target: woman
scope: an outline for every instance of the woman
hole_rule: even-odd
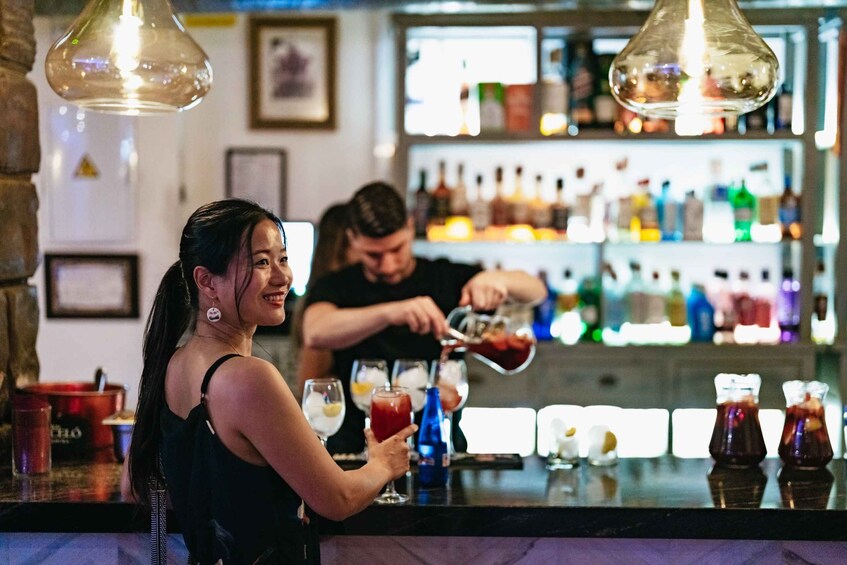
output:
[[[268,211],[251,202],[234,199],[205,204],[190,217],[181,235],[179,260],[164,274],[151,310],[144,339],[144,361],[135,426],[129,460],[129,478],[133,493],[140,502],[149,506],[148,479],[163,473],[171,500],[192,557],[201,563],[293,563],[320,560],[312,551],[300,510],[303,501],[319,514],[339,521],[365,508],[388,480],[402,476],[408,469],[408,447],[405,439],[417,429],[412,425],[381,444],[367,431],[371,460],[359,470],[344,472],[336,465],[308,425],[293,395],[272,363],[251,356],[252,337],[258,325],[278,325],[285,319],[283,304],[292,282],[281,221]],[[187,339],[179,346],[180,337],[190,328]]]
[[[326,209],[318,222],[317,239],[311,265],[310,275],[306,287],[308,291],[312,284],[326,274],[351,264],[358,262],[358,256],[350,245],[346,231],[349,225],[347,206],[343,204],[334,204]],[[303,313],[306,297],[302,297],[295,308],[294,327],[297,356],[298,391],[302,392],[306,379],[330,376],[333,370],[333,359],[331,351],[305,347],[303,343],[303,330],[302,325]]]

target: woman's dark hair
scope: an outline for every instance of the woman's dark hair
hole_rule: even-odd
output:
[[[392,234],[403,228],[407,222],[407,211],[403,200],[395,188],[383,182],[375,182],[366,185],[359,189],[353,196],[348,205],[351,229],[364,236],[374,238],[381,238]]]
[[[179,249],[179,260],[169,267],[161,281],[148,317],[143,344],[143,368],[140,381],[137,412],[130,449],[129,477],[134,493],[141,505],[149,506],[148,480],[152,477],[161,478],[158,462],[158,453],[161,436],[159,421],[162,408],[165,403],[165,377],[168,364],[182,337],[196,319],[198,307],[198,290],[193,275],[195,267],[202,266],[215,275],[223,275],[245,245],[248,257],[252,254],[251,241],[255,226],[264,220],[271,220],[278,226],[285,242],[285,236],[281,220],[271,212],[252,202],[238,199],[229,199],[209,203],[196,210],[189,218],[182,232]],[[238,306],[244,290],[250,281],[248,276],[234,298]]]

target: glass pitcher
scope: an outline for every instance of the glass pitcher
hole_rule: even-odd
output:
[[[762,431],[758,416],[759,410],[759,401],[758,397],[762,378],[756,374],[741,375],[721,373],[714,378],[717,395],[717,412],[715,424],[709,448],[710,453],[718,465],[726,467],[736,467],[743,468],[756,466],[764,459],[766,452]]]
[[[520,372],[530,364],[535,354],[536,346],[536,338],[529,324],[519,322],[510,317],[496,314],[492,315],[474,312],[470,306],[455,308],[447,317],[449,328],[447,337],[441,341],[445,351],[441,354],[446,355],[450,350],[469,351],[482,361],[502,374],[509,375]]]
[[[783,383],[783,391],[785,395],[787,408],[784,426],[778,452],[785,466],[800,469],[818,469],[823,467],[834,457],[827,429],[823,402],[828,391],[828,385],[818,381],[803,381],[795,380]]]

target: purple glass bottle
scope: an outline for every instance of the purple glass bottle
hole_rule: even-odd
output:
[[[800,283],[795,279],[791,268],[785,268],[783,272],[783,279],[780,285],[779,293],[777,299],[777,314],[781,337],[780,341],[783,343],[794,343],[799,341],[800,309]]]

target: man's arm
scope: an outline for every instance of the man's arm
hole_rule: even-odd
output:
[[[391,326],[407,325],[412,332],[420,334],[432,334],[439,340],[447,329],[445,317],[433,300],[425,295],[411,299],[355,308],[340,308],[329,302],[316,302],[307,307],[304,314],[304,343],[306,347],[336,350],[352,346]]]
[[[460,305],[472,305],[475,310],[494,310],[508,298],[522,304],[535,304],[543,300],[547,295],[547,289],[541,280],[523,271],[517,270],[507,271],[497,270],[481,271],[469,280],[462,289]]]

